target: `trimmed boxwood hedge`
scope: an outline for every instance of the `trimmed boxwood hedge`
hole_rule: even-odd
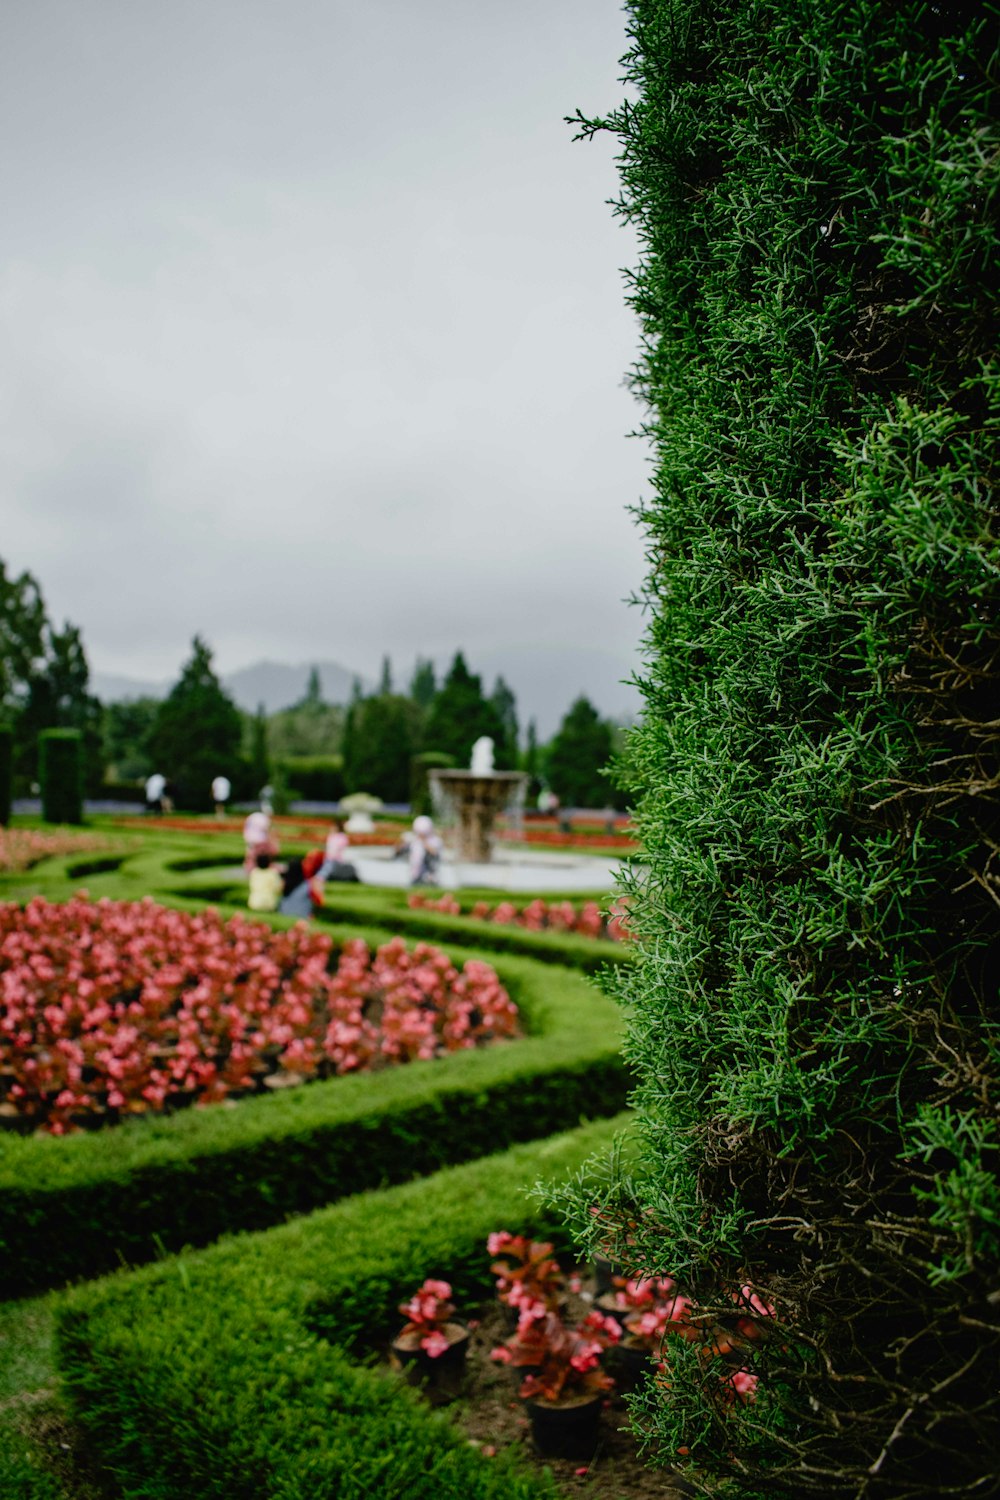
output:
[[[572,1121],[612,1114],[624,1106],[628,1084],[615,1007],[576,973],[509,956],[495,964],[530,1034],[523,1040],[373,1074],[349,1075],[271,1096],[246,1099],[236,1108],[194,1110],[67,1138],[41,1136],[0,1138],[0,1244],[9,1296],[25,1295],[189,1245],[203,1245],[227,1231],[263,1228],[360,1190],[395,1182],[550,1132]],[[150,858],[136,855],[113,877],[97,877],[94,893],[106,882],[134,899],[137,872]],[[343,933],[376,944],[390,936],[385,930],[344,928]],[[449,947],[457,965],[482,953]],[[172,904],[201,908],[204,903],[174,896]],[[289,918],[272,918],[274,925],[289,926]]]
[[[0,880],[0,899],[22,899],[29,894],[42,893],[52,900],[63,900],[76,891],[80,879],[86,879],[91,895],[133,900],[147,894],[166,902],[211,902],[245,912],[245,885],[236,872],[243,859],[243,846],[239,839],[213,836],[210,845],[186,835],[151,829],[141,848],[123,860],[110,881],[93,878],[105,873],[94,867],[86,870],[70,858],[53,859],[32,870],[32,883]],[[470,944],[493,953],[518,954],[595,973],[632,959],[631,947],[622,943],[557,932],[541,932],[407,907],[407,890],[330,883],[325,892],[326,903],[317,920],[334,924],[355,923],[380,927],[411,938],[424,937],[434,942]],[[462,891],[463,906],[481,897],[496,902],[508,894],[492,890]],[[548,901],[592,899],[589,894],[539,893]],[[520,891],[512,897],[518,905],[527,904],[536,893]],[[278,920],[258,913],[260,920]]]
[[[12,801],[13,759],[13,731],[8,725],[0,724],[0,828],[10,823]]]
[[[83,822],[84,758],[83,736],[78,729],[46,729],[38,735],[38,771],[41,790],[42,814],[45,821],[51,823],[79,824]]]
[[[196,1494],[203,1500],[259,1500],[260,1495],[305,1500],[322,1496],[420,1499],[461,1494],[472,1500],[520,1500],[558,1494],[547,1474],[524,1474],[503,1460],[483,1459],[446,1418],[427,1409],[406,1385],[351,1363],[348,1346],[392,1327],[397,1302],[427,1275],[447,1276],[460,1302],[483,1296],[491,1284],[485,1237],[499,1227],[539,1232],[551,1228],[528,1196],[533,1179],[574,1172],[594,1152],[607,1154],[621,1119],[532,1144],[381,1193],[367,1194],[261,1235],[241,1237],[67,1294],[58,1313],[58,1345],[63,1377],[78,1420],[111,1472],[126,1476],[129,1500],[175,1500],[179,1494]]]

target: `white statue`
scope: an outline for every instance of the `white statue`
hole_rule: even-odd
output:
[[[473,774],[481,776],[492,775],[494,768],[494,746],[492,738],[488,736],[482,736],[473,744],[470,769]]]

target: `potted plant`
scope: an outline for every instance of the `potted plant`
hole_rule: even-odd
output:
[[[497,1296],[510,1310],[511,1328],[515,1325],[522,1308],[540,1303],[548,1310],[561,1314],[565,1304],[566,1279],[552,1253],[554,1246],[547,1242],[535,1242],[523,1235],[514,1235],[502,1229],[490,1235],[487,1241],[487,1250],[496,1258],[490,1268],[496,1278]]]
[[[613,1276],[611,1290],[595,1298],[595,1307],[606,1316],[613,1318],[622,1329],[622,1338],[612,1351],[609,1361],[616,1383],[621,1391],[634,1390],[645,1374],[651,1370],[660,1356],[663,1340],[668,1332],[682,1333],[688,1329],[687,1316],[691,1305],[688,1299],[676,1293],[674,1280],[668,1276],[637,1279]]]
[[[560,1314],[540,1301],[521,1304],[516,1332],[490,1354],[493,1359],[527,1371],[518,1392],[526,1407],[536,1448],[547,1457],[588,1458],[595,1450],[604,1395],[615,1383],[599,1364],[603,1351],[621,1338],[618,1323],[593,1309],[578,1326],[567,1326]]]
[[[351,833],[372,833],[374,829],[373,814],[382,811],[384,805],[381,798],[362,791],[357,791],[341,798],[338,807],[338,811],[347,815],[346,832]]]
[[[673,1278],[666,1276],[633,1279],[614,1273],[610,1278],[610,1285],[605,1291],[595,1296],[595,1305],[599,1311],[614,1318],[624,1327],[628,1317],[638,1311],[646,1311],[661,1303],[680,1300],[685,1308],[689,1305],[686,1299],[678,1299]]]
[[[428,1278],[408,1301],[399,1304],[399,1310],[408,1320],[392,1342],[392,1361],[410,1384],[423,1386],[431,1402],[437,1404],[452,1400],[460,1393],[470,1336],[469,1329],[453,1316],[456,1310],[451,1300],[452,1289],[450,1283]]]

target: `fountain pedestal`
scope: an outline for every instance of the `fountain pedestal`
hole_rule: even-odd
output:
[[[527,779],[525,773],[517,772],[463,770],[434,768],[428,774],[435,805],[440,804],[454,814],[456,826],[455,837],[455,858],[464,863],[489,863],[492,857],[495,822],[502,809],[512,801]]]

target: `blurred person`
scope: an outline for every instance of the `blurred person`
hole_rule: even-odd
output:
[[[218,775],[212,780],[211,791],[215,807],[215,815],[223,819],[226,815],[226,805],[231,793],[231,784],[228,778],[222,775]]]
[[[149,776],[145,783],[145,794],[146,810],[148,814],[163,815],[163,799],[166,788],[166,778],[158,771]]]
[[[435,884],[437,871],[443,849],[443,843],[433,824],[433,820],[427,814],[421,814],[414,819],[411,831],[403,835],[400,852],[407,854],[409,862],[410,885]]]
[[[245,846],[244,867],[248,873],[255,867],[257,856],[261,853],[266,853],[273,857],[278,854],[278,844],[272,833],[270,816],[262,811],[256,811],[249,814],[244,822],[242,831]]]
[[[318,876],[321,880],[345,881],[358,882],[359,878],[356,867],[344,858],[349,846],[350,840],[344,826],[344,821],[339,817],[334,817],[331,822],[331,830],[326,840],[323,863]]]
[[[254,868],[250,870],[248,903],[249,909],[256,911],[278,911],[283,894],[283,871],[272,863],[272,856],[266,851],[257,853]]]
[[[286,867],[283,885],[283,895],[278,908],[281,914],[304,918],[310,917],[318,906],[323,905],[323,881],[320,874],[323,864],[323,851],[315,850],[306,854],[303,859],[291,859]]]

